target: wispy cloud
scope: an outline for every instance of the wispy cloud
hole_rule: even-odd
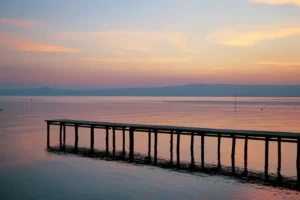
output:
[[[80,58],[80,60],[85,61],[101,62],[118,63],[147,63],[152,62],[159,63],[163,63],[176,62],[174,63],[183,62],[188,62],[189,60],[190,59],[178,58],[165,58],[156,57],[152,58]]]
[[[0,18],[0,23],[3,24],[14,26],[15,26],[28,29],[33,27],[39,24],[38,23],[38,22],[31,20],[15,19],[6,19]]]
[[[167,46],[172,48],[179,49],[185,52],[193,52],[193,50],[189,48],[188,43],[189,39],[189,35],[184,33],[176,32],[154,31],[102,31],[100,32],[71,32],[67,33],[59,34],[59,37],[66,39],[86,40],[91,40],[95,43],[99,42],[98,43],[103,46],[122,50],[144,52],[152,52],[162,48],[162,46],[166,47]]]
[[[300,6],[300,0],[247,0],[251,3],[260,3],[272,5],[281,5],[290,4]]]
[[[50,45],[36,42],[27,40],[19,36],[13,35],[11,35],[7,33],[1,33],[0,31],[0,45],[2,45],[12,49],[23,51],[42,52],[79,52],[80,50],[78,49],[61,46]]]
[[[268,61],[259,61],[258,64],[261,65],[266,65],[281,66],[300,66],[300,62],[284,62]]]
[[[262,28],[257,28],[253,30],[228,29],[223,30],[215,32],[209,35],[208,38],[210,40],[220,44],[231,46],[248,47],[256,45],[264,41],[291,37],[291,36],[300,35],[300,27],[292,28],[294,27],[288,28],[279,28],[266,27]]]

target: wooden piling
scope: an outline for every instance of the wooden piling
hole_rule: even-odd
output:
[[[133,160],[134,152],[134,129],[132,128],[130,128],[129,133],[129,140],[130,144],[128,145],[130,146],[129,153],[129,160],[131,161]]]
[[[265,167],[264,171],[266,180],[268,177],[268,172],[269,166],[268,168],[269,162],[269,137],[266,137],[265,140]]]
[[[60,123],[60,133],[59,137],[60,145],[60,150],[62,150],[62,131],[63,127],[62,129],[62,123]]]
[[[221,134],[218,134],[218,146],[217,150],[218,156],[218,167],[220,170],[221,166],[221,150],[220,152],[221,146]]]
[[[157,141],[158,135],[157,130],[154,130],[154,164],[157,164]]]
[[[109,127],[105,127],[106,129],[106,154],[109,154]]]
[[[66,125],[64,122],[63,127],[63,150],[65,150],[66,146]]]
[[[170,163],[173,164],[173,129],[170,134]]]
[[[235,151],[236,143],[236,139],[235,135],[232,135],[232,151],[231,155],[232,165],[232,173],[235,173]]]
[[[298,137],[297,142],[297,159],[296,163],[297,175],[297,180],[299,184],[300,182],[300,140]]]
[[[191,161],[191,165],[193,168],[194,164],[194,132],[191,132],[191,142],[190,147]]]
[[[205,164],[204,162],[205,160],[205,156],[204,158],[205,154],[205,138],[204,140],[205,137],[203,133],[201,136],[201,168],[204,168]]]
[[[122,151],[124,156],[125,154],[125,128],[123,128],[122,131],[122,139],[123,141],[122,146]]]
[[[78,124],[75,124],[75,145],[74,143],[75,149],[76,154],[78,151]]]
[[[148,134],[148,159],[150,163],[151,160],[151,129],[149,129]]]
[[[248,173],[248,136],[245,136],[244,151],[244,172],[246,176]]]
[[[180,131],[177,131],[177,165],[179,168],[180,164]]]
[[[94,127],[95,126],[91,125],[91,129],[90,142],[90,148],[92,154],[94,151]]]
[[[114,126],[113,128],[112,126],[113,138],[113,156],[115,156],[116,146],[116,140],[115,131],[116,131]]]
[[[281,137],[278,137],[278,160],[277,175],[280,176],[281,176]]]
[[[50,147],[50,124],[51,123],[47,122],[47,149],[51,148]]]

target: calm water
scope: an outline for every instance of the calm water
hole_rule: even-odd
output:
[[[248,199],[300,199],[298,192],[284,189],[252,184],[243,183],[227,177],[203,175],[194,175],[166,170],[148,166],[137,166],[129,164],[69,156],[62,156],[50,154],[45,151],[46,143],[46,128],[45,119],[63,118],[102,121],[201,127],[300,132],[300,98],[238,98],[236,113],[234,107],[234,98],[220,98],[202,97],[198,98],[174,97],[31,97],[12,97],[0,97],[0,106],[3,110],[0,114],[0,199],[140,199],[144,198],[151,199]],[[289,176],[296,176],[296,145],[282,143],[282,175]],[[254,170],[264,170],[264,142],[249,141],[248,168]],[[205,145],[205,163],[217,164],[217,138],[207,138]],[[169,135],[158,135],[158,156],[162,158],[169,158]],[[221,154],[222,165],[231,165],[231,140],[222,139]],[[136,133],[135,140],[135,151],[141,153],[147,153],[147,135],[143,133]],[[190,137],[183,136],[181,140],[181,160],[190,161]],[[277,164],[277,144],[270,142],[270,172],[276,172]],[[105,137],[102,130],[95,130],[95,148],[105,149]],[[89,147],[89,129],[79,129],[79,145]],[[237,140],[236,166],[243,167],[243,141]],[[51,145],[58,145],[58,127],[52,127],[51,132]],[[200,138],[195,137],[195,161],[200,162]],[[67,128],[67,144],[73,144],[74,138],[74,128]],[[117,133],[117,149],[121,150],[121,135]]]

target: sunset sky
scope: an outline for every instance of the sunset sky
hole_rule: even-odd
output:
[[[300,0],[154,0],[149,1],[137,0],[117,0],[113,1],[105,0],[53,0],[49,1],[33,0],[1,0],[0,13],[0,88],[16,88],[49,86],[59,88],[92,88],[115,87],[131,87],[177,85],[195,83],[266,84],[300,84]]]

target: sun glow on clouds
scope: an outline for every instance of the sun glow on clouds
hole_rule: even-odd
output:
[[[118,63],[148,63],[150,62],[161,63],[176,62],[174,63],[183,62],[188,62],[189,60],[190,59],[178,58],[80,58],[80,60],[85,61],[103,62]]]
[[[274,5],[280,5],[291,4],[295,5],[300,6],[300,0],[248,0],[249,2],[254,3],[260,3]]]
[[[266,65],[281,66],[300,66],[300,62],[282,62],[266,61],[261,61],[257,63],[260,65]]]
[[[208,40],[214,41],[220,44],[231,46],[246,47],[250,47],[258,44],[264,41],[277,39],[290,37],[293,36],[300,35],[300,28],[273,28],[268,27],[264,28],[260,28],[256,30],[245,30],[231,29],[227,29],[215,32],[208,36]]]
[[[33,27],[39,24],[38,23],[38,22],[30,20],[25,20],[21,19],[15,20],[17,19],[2,19],[4,18],[0,19],[0,24],[4,24],[12,26],[15,26],[28,29]]]
[[[27,40],[21,37],[22,36],[11,35],[7,33],[1,33],[0,31],[0,45],[2,45],[12,49],[23,51],[40,52],[65,52],[63,53],[70,52],[78,52],[81,50],[77,49],[60,46],[57,46],[45,44],[43,44]]]
[[[103,46],[113,48],[119,50],[133,51],[140,52],[154,52],[160,49],[161,45],[165,45],[172,49],[176,48],[184,52],[195,52],[189,48],[188,43],[189,39],[189,35],[183,33],[177,32],[153,31],[101,31],[99,32],[71,32],[67,33],[59,34],[59,38],[70,40],[82,40],[86,41],[91,40],[95,43],[97,42]]]

